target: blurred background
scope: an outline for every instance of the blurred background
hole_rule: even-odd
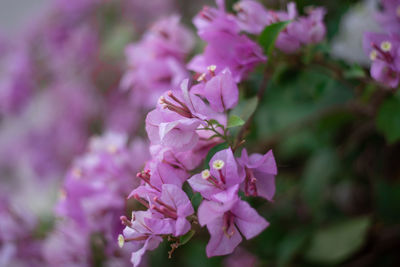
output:
[[[274,203],[252,198],[247,199],[271,224],[260,236],[242,243],[234,255],[207,259],[204,251],[209,237],[206,229],[197,229],[200,234],[174,252],[172,259],[168,259],[169,244],[165,242],[147,256],[144,266],[258,266],[400,266],[400,141],[400,94],[383,88],[369,78],[369,60],[361,48],[364,31],[382,31],[372,17],[380,9],[379,0],[300,0],[295,2],[302,13],[308,5],[326,7],[327,38],[324,42],[295,55],[281,55],[273,65],[266,92],[256,113],[247,144],[249,150],[261,153],[273,149],[278,166],[277,189]],[[70,0],[37,0],[33,1],[1,0],[0,5],[0,266],[69,266],[61,263],[50,264],[53,254],[70,254],[65,237],[54,238],[54,230],[59,228],[54,212],[66,174],[76,158],[86,152],[91,136],[103,134],[108,130],[128,133],[129,140],[136,136],[144,138],[143,117],[149,109],[136,107],[119,87],[127,62],[125,48],[128,44],[139,41],[142,35],[157,20],[170,14],[179,14],[184,24],[195,34],[191,19],[205,5],[214,5],[213,1],[155,0]],[[244,102],[249,101],[255,96],[262,78],[262,69],[257,69],[241,86]],[[106,261],[94,241],[89,252],[92,266],[126,266],[125,262]],[[262,1],[268,9],[284,9],[288,1]],[[204,45],[198,39],[194,54],[200,52]],[[230,7],[237,1],[229,0],[226,5]]]

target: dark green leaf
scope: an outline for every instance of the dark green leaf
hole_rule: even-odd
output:
[[[190,230],[189,232],[184,235],[180,237],[180,245],[184,245],[185,244],[194,236],[195,232],[194,230]]]
[[[202,197],[200,193],[196,193],[192,196],[191,200],[192,206],[193,206],[195,210],[197,210],[203,198]]]
[[[375,186],[374,185],[375,191],[375,198],[377,210],[380,216],[385,222],[390,223],[398,223],[400,220],[400,205],[393,205],[393,203],[400,203],[400,182],[390,182],[379,180],[377,180]]]
[[[394,143],[400,140],[400,99],[397,97],[391,97],[384,102],[380,108],[377,117],[376,124],[377,122],[377,127],[384,135],[389,143]]]
[[[276,40],[280,32],[285,29],[285,27],[291,22],[289,21],[281,21],[283,22],[278,22],[267,26],[260,35],[258,40],[260,45],[263,47],[265,54],[269,55],[272,53],[275,43]]]
[[[359,249],[363,244],[365,240],[366,234],[371,222],[370,217],[363,217],[354,219],[338,223],[327,228],[317,231],[312,240],[309,248],[306,252],[305,256],[307,260],[317,263],[330,264],[339,263],[346,259]]]
[[[245,121],[239,117],[235,115],[231,115],[228,120],[227,128],[229,128],[241,126],[245,123]]]
[[[278,261],[279,265],[283,266],[287,266],[290,261],[296,253],[303,246],[305,242],[307,237],[307,233],[306,231],[302,229],[303,230],[295,233],[290,233],[280,242],[278,250]]]
[[[304,174],[304,182],[302,192],[303,192],[303,196],[308,205],[315,211],[319,209],[323,206],[326,193],[326,191],[329,187],[330,183],[336,172],[339,168],[338,164],[339,164],[337,156],[333,149],[328,148],[322,149],[313,155],[308,162],[305,169]]]

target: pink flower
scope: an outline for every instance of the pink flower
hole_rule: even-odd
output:
[[[246,36],[239,34],[240,28],[234,16],[226,13],[224,0],[217,1],[218,9],[206,7],[194,18],[194,23],[198,30],[198,35],[208,43],[202,55],[195,56],[188,65],[188,69],[201,73],[206,72],[208,67],[212,65],[217,66],[219,72],[228,67],[232,73],[234,80],[237,82],[241,81],[258,63],[266,61],[266,57],[264,56],[260,47]]]
[[[188,197],[184,191],[181,188],[171,184],[163,184],[162,189],[161,196],[153,199],[154,203],[151,209],[161,213],[170,218],[174,220],[175,225],[173,235],[176,236],[180,236],[186,234],[190,230],[191,226],[189,222],[186,218],[194,213],[194,210]]]
[[[154,214],[149,210],[145,211],[137,211],[132,213],[132,220],[128,221],[125,217],[121,218],[126,226],[123,231],[123,235],[118,236],[118,240],[120,247],[123,247],[124,243],[127,242],[131,243],[134,246],[131,258],[131,261],[134,267],[138,266],[140,264],[142,257],[147,250],[154,250],[162,242],[162,238],[157,234],[169,234],[173,230],[172,225],[170,221],[158,219],[158,220],[154,218]]]
[[[217,66],[218,70],[224,70],[225,68],[229,68],[236,83],[239,82],[246,77],[249,72],[260,63],[266,61],[267,59],[263,54],[262,50],[254,41],[250,40],[247,36],[225,31],[209,30],[203,34],[203,39],[207,42],[207,46],[202,54],[194,57],[188,64],[188,68],[199,73],[204,73],[209,66],[213,65]]]
[[[201,125],[205,125],[204,120],[214,118],[217,116],[203,101],[201,98],[188,91],[188,80],[184,80],[181,85],[181,92],[176,92],[168,91],[165,95],[160,98],[158,108],[152,111],[147,115],[146,122],[146,130],[152,145],[157,145],[159,144],[165,147],[173,148],[176,151],[187,151],[195,147],[199,139],[196,129]]]
[[[207,169],[202,171],[202,172],[191,177],[188,181],[193,190],[199,192],[204,198],[222,201],[228,200],[232,198],[230,193],[238,189],[238,185],[243,181],[244,177],[239,175],[237,164],[231,149],[229,148],[218,152],[210,159],[210,170]]]
[[[269,15],[266,9],[263,5],[256,1],[252,0],[242,0],[234,5],[234,9],[237,13],[236,20],[240,26],[243,31],[254,34],[258,34],[262,32],[269,22]]]
[[[190,201],[185,192],[178,186],[171,184],[163,184],[162,187],[161,192],[153,191],[149,188],[146,192],[143,187],[139,187],[135,192],[135,198],[141,203],[148,208],[146,215],[144,218],[142,223],[138,221],[142,225],[148,230],[144,234],[142,230],[139,234],[132,225],[136,216],[137,212],[134,212],[131,224],[123,215],[121,218],[122,222],[129,228],[135,230],[133,231],[128,229],[129,233],[133,233],[136,235],[149,235],[150,233],[155,235],[172,234],[175,236],[179,236],[183,235],[189,231],[191,227],[190,223],[186,218],[194,213],[194,211]],[[124,236],[127,237],[127,234],[124,230]],[[136,237],[135,241],[142,241],[142,239],[138,240]],[[139,197],[138,193],[142,194]]]
[[[376,15],[376,19],[382,26],[385,30],[391,33],[398,33],[398,31],[400,27],[400,19],[399,21],[400,13],[400,2],[397,0],[382,0],[381,2],[383,6],[383,10],[377,14]]]
[[[187,171],[196,169],[206,156],[210,149],[223,141],[219,138],[207,139],[214,134],[207,131],[198,131],[199,139],[195,147],[189,150],[185,151],[175,151],[174,149],[162,146],[163,145],[154,145],[150,147],[150,151],[154,160],[167,163],[172,166],[176,168],[180,168]]]
[[[239,244],[242,241],[241,232],[246,239],[251,239],[263,231],[269,224],[266,220],[262,217],[246,202],[239,200],[223,204],[212,201],[203,201],[199,208],[198,212],[199,222],[202,226],[206,225],[211,237],[206,249],[207,257],[230,254]]]
[[[145,33],[141,41],[135,44],[129,45],[126,49],[126,53],[128,64],[128,68],[121,81],[121,87],[126,90],[132,89],[132,101],[139,106],[151,107],[155,104],[157,99],[161,93],[179,84],[188,74],[184,64],[184,59],[193,47],[194,41],[193,36],[187,28],[180,24],[178,16],[170,16],[155,23],[149,31]]]
[[[241,266],[252,267],[259,266],[259,262],[256,256],[252,254],[244,249],[240,247],[238,247],[233,253],[224,259],[223,264],[224,267],[243,267]]]
[[[143,182],[142,184],[159,192],[161,192],[161,189],[164,184],[171,184],[176,186],[181,187],[184,182],[189,177],[186,171],[182,169],[173,167],[172,165],[163,162],[151,161],[146,164],[147,169],[137,174],[137,177],[141,179]],[[132,193],[129,195],[132,196]]]
[[[290,34],[296,37],[301,43],[305,45],[310,44],[315,44],[321,42],[325,36],[326,32],[326,27],[323,21],[326,11],[324,8],[308,8],[307,11],[308,17],[299,17],[296,21],[292,23],[288,26],[288,30]]]
[[[238,34],[240,29],[233,15],[228,14],[225,9],[225,0],[217,0],[217,8],[207,6],[203,7],[203,10],[198,13],[193,20],[193,23],[196,27],[198,31],[198,35],[204,40],[204,34],[210,31],[226,31]]]
[[[223,112],[233,108],[237,105],[239,96],[239,90],[237,85],[233,78],[231,73],[229,69],[225,69],[221,72],[215,75],[216,66],[210,66],[210,80],[206,80],[205,76],[198,78],[203,82],[196,86],[196,91],[202,95],[204,95],[210,104],[211,108],[218,112]]]
[[[375,33],[365,33],[363,42],[364,50],[369,56],[372,62],[371,69],[371,76],[376,80],[390,87],[394,88],[398,86],[400,79],[400,36],[396,35],[390,35]]]
[[[275,177],[277,174],[277,168],[275,160],[273,154],[271,150],[264,155],[258,154],[253,154],[248,156],[246,149],[243,149],[241,157],[237,160],[242,168],[241,172],[245,177],[244,185],[242,188],[246,195],[259,196],[263,197],[271,202],[275,192]]]
[[[301,46],[320,42],[325,37],[326,29],[323,19],[326,12],[324,8],[309,8],[306,12],[308,16],[303,16],[299,17],[297,11],[295,2],[290,2],[287,6],[287,12],[283,11],[268,11],[268,16],[269,20],[268,25],[274,23],[291,20],[290,24],[280,33],[276,41],[276,47],[286,53],[292,53],[297,51]]]

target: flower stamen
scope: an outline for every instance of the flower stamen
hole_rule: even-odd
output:
[[[392,47],[392,43],[388,41],[385,41],[381,43],[381,48],[384,52],[388,52],[390,51]]]

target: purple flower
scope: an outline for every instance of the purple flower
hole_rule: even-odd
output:
[[[121,88],[125,90],[132,90],[131,102],[136,105],[143,106],[147,108],[153,106],[156,102],[160,94],[174,86],[178,86],[181,81],[187,76],[187,71],[181,61],[171,56],[154,57],[154,49],[146,43],[144,42],[128,46],[126,49],[126,55],[128,59],[128,68],[121,80]]]
[[[199,78],[201,82],[205,82],[196,86],[197,87],[196,92],[197,92],[206,97],[206,98],[210,104],[211,108],[218,112],[223,112],[233,108],[237,105],[238,100],[239,96],[239,90],[237,85],[233,78],[231,73],[229,69],[225,69],[221,72],[215,75],[216,66],[209,66],[211,76],[211,80],[206,80],[204,75]],[[190,91],[193,92],[193,90]]]
[[[223,141],[219,138],[215,138],[208,140],[213,133],[208,133],[208,131],[199,131],[198,134],[200,138],[195,147],[187,151],[176,151],[173,149],[159,145],[154,145],[150,147],[150,150],[154,160],[167,163],[170,165],[187,171],[195,169],[203,160],[206,156],[210,149]]]
[[[259,196],[263,197],[271,202],[275,192],[275,177],[277,174],[277,168],[275,160],[273,154],[271,150],[264,155],[258,154],[253,154],[249,156],[246,149],[243,149],[241,157],[237,160],[242,168],[241,171],[245,178],[244,185],[242,188],[246,195]]]
[[[306,10],[308,16],[300,17],[295,22],[291,23],[288,27],[288,31],[292,35],[296,37],[300,42],[305,45],[310,44],[314,44],[318,43],[322,41],[326,34],[326,27],[323,21],[326,11],[324,8],[310,8]]]
[[[145,158],[141,157],[142,151],[128,150],[127,143],[127,136],[111,132],[106,134],[102,138],[96,137],[90,140],[89,152],[78,159],[68,173],[64,184],[62,197],[57,206],[57,212],[59,216],[70,217],[76,224],[90,232],[94,232],[101,231],[110,235],[107,237],[110,242],[121,229],[119,222],[112,219],[123,212],[125,205],[125,196],[129,194],[129,189],[138,185],[133,178],[137,170],[140,165],[139,161],[144,162]],[[136,158],[138,162],[132,161],[132,157]]]
[[[310,8],[306,10],[307,16],[303,16],[299,17],[297,11],[295,2],[290,2],[287,7],[287,12],[283,11],[268,11],[269,17],[269,21],[268,25],[276,22],[291,20],[290,24],[280,33],[276,41],[276,47],[286,53],[291,53],[295,52],[303,45],[314,44],[320,42],[325,37],[326,29],[323,19],[326,12],[324,8]]]
[[[190,30],[180,23],[180,19],[179,16],[174,15],[169,17],[159,20],[153,25],[149,31],[144,34],[143,39],[145,39],[148,45],[152,47],[152,51],[154,52],[156,57],[171,56],[180,60],[184,60],[186,56],[192,49],[194,45],[194,37]]]
[[[186,171],[182,169],[173,167],[172,165],[163,162],[159,162],[155,161],[155,162],[149,161],[146,166],[147,169],[137,174],[137,177],[141,179],[144,183],[141,183],[149,189],[151,193],[155,191],[161,192],[162,186],[165,184],[177,185],[175,186],[182,187],[183,182],[189,177]],[[140,187],[131,192],[130,197],[136,194]]]
[[[236,248],[238,249],[235,249],[234,253],[225,258],[223,262],[223,266],[226,267],[243,267],[241,266],[252,267],[259,266],[259,262],[256,256],[252,254],[244,249],[240,247]]]
[[[208,119],[215,118],[216,114],[205,104],[201,98],[188,91],[188,80],[184,80],[181,85],[181,92],[176,92],[168,91],[165,96],[160,98],[158,107],[147,115],[146,122],[146,130],[152,145],[161,145],[167,147],[172,148],[176,151],[186,151],[195,147],[199,139],[199,135],[197,134],[196,130],[200,125],[205,124],[204,120]]]
[[[6,68],[4,75],[0,76],[0,113],[5,114],[14,114],[19,112],[26,106],[29,101],[34,89],[34,69],[32,60],[26,51],[21,52],[16,52],[6,60],[4,65]]]
[[[132,218],[130,222],[125,218],[121,218],[126,226],[123,231],[123,235],[119,235],[118,240],[119,246],[123,247],[125,242],[129,242],[133,247],[133,252],[131,256],[131,261],[134,267],[138,266],[140,264],[142,257],[147,250],[155,250],[162,241],[162,237],[158,236],[158,234],[170,234],[173,230],[172,225],[170,221],[158,219],[154,218],[154,214],[149,210],[145,211],[137,211],[132,213]]]
[[[266,9],[263,5],[256,1],[252,0],[242,0],[234,5],[234,9],[237,13],[236,20],[243,31],[254,34],[258,34],[262,32],[264,28],[268,25],[269,21],[269,15]]]
[[[364,50],[369,56],[372,62],[371,69],[371,76],[376,80],[390,87],[394,88],[398,86],[400,79],[400,37],[397,35],[390,35],[374,33],[365,33],[363,42]]]
[[[154,210],[174,220],[175,225],[173,235],[176,236],[180,236],[186,234],[190,230],[191,226],[189,222],[186,218],[194,213],[194,210],[188,197],[184,191],[179,187],[175,185],[171,184],[164,184],[162,187],[161,197],[154,197],[152,206],[150,206],[151,210]]]
[[[235,19],[233,15],[228,14],[225,9],[225,0],[217,0],[217,8],[206,6],[193,18],[193,23],[196,27],[198,31],[198,35],[203,39],[205,38],[205,34],[210,31],[229,32],[237,34],[240,30],[239,26]]]
[[[218,152],[210,159],[210,170],[206,169],[202,171],[202,172],[191,177],[188,181],[193,190],[201,193],[202,196],[207,199],[217,200],[223,202],[231,199],[231,193],[243,181],[244,177],[239,175],[237,164],[231,149],[229,148]]]
[[[194,57],[188,64],[188,68],[199,73],[203,73],[206,72],[208,67],[214,65],[221,71],[229,67],[235,82],[239,82],[257,65],[262,62],[266,62],[267,58],[263,54],[262,50],[254,41],[250,40],[247,36],[225,31],[209,30],[203,34],[203,39],[207,42],[207,46],[202,54]]]
[[[44,244],[43,253],[47,264],[54,266],[86,266],[90,265],[90,235],[86,228],[79,227],[73,220],[67,220],[57,223],[55,230],[49,235]]]
[[[263,231],[269,224],[266,220],[262,217],[246,202],[238,200],[222,204],[218,202],[204,200],[200,206],[198,212],[199,223],[203,226],[206,225],[211,237],[206,249],[207,257],[230,254],[238,245],[242,240],[240,233],[242,233],[246,239],[251,239]]]
[[[121,81],[121,87],[126,90],[132,88],[132,100],[136,105],[148,107],[154,105],[157,99],[161,93],[179,84],[188,74],[183,61],[194,45],[192,33],[179,23],[179,17],[175,16],[170,16],[155,23],[151,29],[145,33],[141,41],[135,44],[129,45],[126,49],[126,53],[128,64],[128,68]]]
[[[376,14],[376,19],[382,26],[385,30],[391,33],[398,33],[400,26],[400,1],[396,0],[382,0],[381,2],[383,6],[383,8],[382,12]]]
[[[184,234],[189,231],[191,226],[186,217],[192,215],[194,211],[190,201],[185,193],[180,187],[172,184],[163,184],[160,191],[149,188],[139,187],[135,192],[135,198],[149,209],[145,211],[132,212],[132,220],[128,221],[126,217],[122,216],[121,219],[126,226],[122,235],[119,236],[119,243],[121,248],[125,242],[134,243],[135,248],[130,261],[136,266],[140,263],[142,256],[146,250],[152,250],[156,248],[162,240],[161,235],[171,234],[175,236],[179,236]]]

